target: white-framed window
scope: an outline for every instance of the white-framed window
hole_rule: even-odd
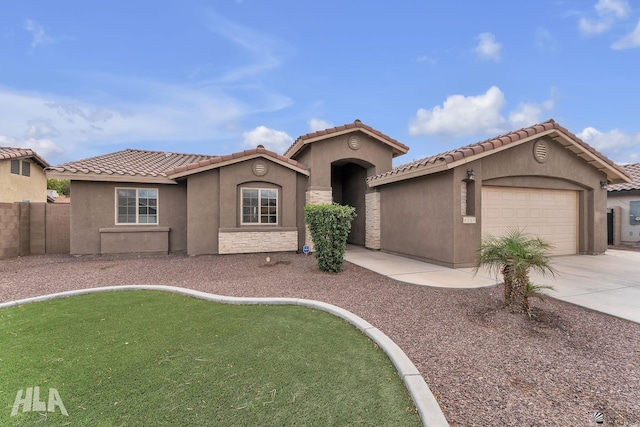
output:
[[[277,225],[278,221],[278,190],[274,188],[241,188],[241,224],[248,224],[271,225]]]
[[[158,224],[158,189],[148,188],[116,188],[116,224]]]

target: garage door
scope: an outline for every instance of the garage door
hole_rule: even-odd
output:
[[[556,246],[552,252],[555,255],[575,254],[577,250],[577,192],[574,191],[483,186],[482,191],[482,233],[501,237],[510,227],[516,226],[527,233],[543,238]]]

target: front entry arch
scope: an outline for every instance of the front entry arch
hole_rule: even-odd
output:
[[[366,182],[367,174],[367,167],[348,160],[343,160],[332,163],[331,170],[331,182],[333,201],[342,205],[349,205],[355,207],[357,215],[352,224],[352,228],[348,238],[348,243],[363,246],[365,245],[366,227],[366,215],[365,196],[367,187]]]

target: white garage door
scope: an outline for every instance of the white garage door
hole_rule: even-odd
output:
[[[521,188],[511,187],[495,187],[483,186],[482,191],[482,234],[503,235],[510,227],[517,226],[526,233],[540,237],[556,246],[552,252],[555,255],[575,254],[577,250],[577,192],[573,191]]]

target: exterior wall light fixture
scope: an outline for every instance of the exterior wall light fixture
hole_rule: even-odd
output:
[[[601,179],[600,184],[601,189],[606,190],[607,190],[608,186],[607,184],[608,184],[606,180],[602,180]]]
[[[473,169],[467,169],[466,173],[467,175],[466,181],[470,182],[471,181],[475,181],[475,174]]]

